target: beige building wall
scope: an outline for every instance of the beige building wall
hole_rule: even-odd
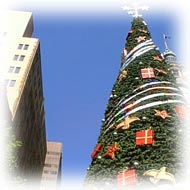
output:
[[[9,64],[9,66],[7,69],[6,80],[7,92],[10,109],[14,118],[15,113],[19,103],[20,98],[26,83],[27,78],[29,74],[31,67],[32,64],[39,45],[39,40],[37,39],[31,38],[27,38],[23,37],[18,40],[16,48],[12,54],[12,59]]]
[[[62,153],[62,144],[58,142],[53,142],[47,141],[47,150],[45,162],[42,177],[41,186],[41,190],[57,190],[60,188],[61,174]]]
[[[33,22],[32,13],[28,12],[11,11],[0,13],[1,18],[0,21],[1,28],[0,29],[0,35],[2,35],[2,42],[0,46],[0,50],[3,50],[5,56],[1,55],[5,58],[1,60],[4,70],[3,77],[4,75],[5,84],[7,92],[8,103],[12,114],[13,128],[15,130],[16,138],[22,142],[22,145],[17,154],[18,158],[18,175],[21,175],[29,183],[31,182],[30,178],[35,179],[40,183],[45,159],[46,151],[45,113],[44,108],[44,103],[42,79],[40,47],[40,43],[38,39],[32,38],[33,28]]]

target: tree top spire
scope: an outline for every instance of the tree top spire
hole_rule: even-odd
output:
[[[129,14],[136,18],[139,17],[143,16],[140,14],[139,15],[139,10],[147,10],[150,8],[147,6],[141,6],[136,3],[132,3],[134,4],[131,6],[125,6],[124,5],[123,10],[128,12],[128,14]]]

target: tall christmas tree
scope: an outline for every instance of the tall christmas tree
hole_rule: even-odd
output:
[[[184,118],[184,101],[183,96],[176,83],[170,67],[165,61],[152,39],[146,23],[136,12],[131,28],[126,38],[125,48],[122,53],[122,61],[120,71],[111,93],[105,113],[98,141],[91,155],[92,161],[85,180],[87,189],[106,187],[109,189],[124,189],[131,186],[135,186],[139,187],[146,186],[156,186],[163,184],[174,185],[181,179],[183,163],[182,155],[183,153],[183,134],[182,125]]]

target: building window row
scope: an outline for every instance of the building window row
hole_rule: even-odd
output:
[[[44,170],[45,175],[46,174],[50,174],[55,175],[57,174],[57,171],[52,171]]]
[[[28,44],[19,44],[17,48],[18,49],[28,50],[29,46]]]
[[[44,181],[46,180],[50,181],[48,180],[52,181],[55,181],[55,179],[51,177],[47,176],[43,176],[42,178]]]
[[[5,79],[5,86],[14,87],[16,82],[16,80],[13,80]]]
[[[18,67],[10,66],[8,70],[8,73],[14,73],[12,72],[16,73],[19,73],[21,68],[22,67]]]
[[[48,151],[47,154],[54,155],[60,155],[60,152],[56,152]]]
[[[24,61],[25,55],[19,55],[15,54],[13,58],[14,61]]]
[[[58,168],[58,165],[56,164],[44,164],[45,168],[46,167]]]

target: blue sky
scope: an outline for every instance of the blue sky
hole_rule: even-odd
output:
[[[47,136],[48,140],[63,142],[63,180],[76,175],[84,176],[87,168],[91,161],[90,155],[96,143],[98,137],[105,108],[113,85],[116,79],[120,65],[120,55],[125,43],[125,38],[130,28],[130,23],[132,18],[124,14],[120,17],[116,18],[108,18],[104,20],[72,20],[60,19],[48,21],[38,19],[34,14],[35,31],[34,36],[40,38],[41,44],[41,49],[43,76],[46,116],[46,120]],[[177,34],[173,33],[171,20],[160,17],[151,18],[145,18],[152,34],[153,39],[162,52],[164,48],[162,33],[166,33],[172,37],[170,48],[175,49],[173,46]]]
[[[85,16],[73,15],[55,14],[46,12],[42,13],[36,8],[23,8],[19,10],[33,11],[34,27],[34,32],[33,36],[40,39],[44,95],[45,99],[46,123],[47,140],[63,142],[63,155],[62,170],[63,182],[62,190],[75,189],[79,190],[82,186],[82,182],[91,161],[90,155],[96,144],[100,130],[101,124],[112,87],[117,77],[120,66],[120,56],[125,44],[125,38],[131,26],[132,17],[121,10],[117,15],[109,13],[96,17],[89,14]],[[175,19],[175,15],[169,15],[166,10],[161,14],[156,14],[151,11],[145,13],[143,17],[147,23],[154,42],[159,48],[162,53],[164,49],[163,33],[171,37],[168,42],[171,49],[179,56],[179,49],[176,43],[179,39],[179,33],[177,29],[178,22]]]

